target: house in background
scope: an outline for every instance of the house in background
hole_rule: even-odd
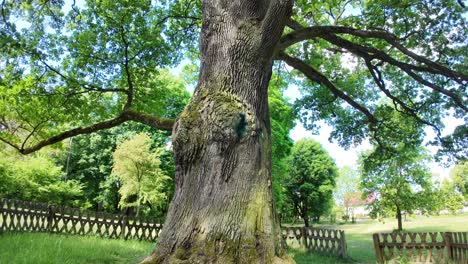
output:
[[[345,194],[344,200],[344,204],[345,214],[346,215],[352,220],[357,219],[368,218],[369,216],[369,211],[367,207],[367,205],[371,204],[374,200],[375,199],[374,195],[371,194],[366,197],[366,199],[362,199],[362,192],[351,192],[353,193],[349,193]]]

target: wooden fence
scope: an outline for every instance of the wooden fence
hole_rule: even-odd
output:
[[[83,235],[98,235],[102,237],[146,240],[155,242],[162,227],[162,225],[151,219],[122,215],[115,215],[103,212],[88,211],[61,206],[56,206],[43,203],[4,199],[0,199],[0,234],[4,231],[25,231],[40,232],[61,233]]]
[[[283,227],[282,230],[283,237],[288,245],[294,244],[298,244],[310,251],[315,252],[328,254],[343,257],[347,257],[347,248],[344,231],[340,230],[320,228],[308,227]]]
[[[432,233],[391,233],[373,234],[374,246],[378,263],[384,263],[393,259],[397,259],[404,260],[416,263],[464,263],[468,263],[468,242],[467,238],[468,232],[434,232]]]
[[[0,233],[7,231],[24,231],[39,232],[60,233],[82,235],[97,235],[102,237],[146,240],[155,242],[163,226],[151,219],[122,215],[115,215],[103,212],[89,211],[37,202],[31,202],[1,198],[0,201]],[[347,257],[347,252],[344,231],[338,230],[308,227],[283,227],[282,234],[287,244],[292,246],[297,245],[303,246],[310,251],[336,255],[343,257]]]

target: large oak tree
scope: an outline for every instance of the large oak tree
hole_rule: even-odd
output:
[[[444,137],[441,132],[443,125],[442,119],[447,113],[466,119],[467,50],[466,41],[468,27],[463,16],[463,3],[448,0],[376,1],[332,0],[319,1],[265,0],[246,0],[114,1],[4,0],[0,2],[0,140],[24,154],[33,152],[71,137],[113,127],[128,121],[135,121],[163,130],[172,130],[176,175],[176,191],[156,251],[145,261],[152,263],[292,263],[283,248],[271,192],[271,145],[267,90],[274,65],[281,71],[284,62],[294,70],[291,75],[302,88],[304,97],[298,104],[303,120],[310,129],[317,130],[314,122],[321,119],[335,127],[332,137],[346,147],[370,137],[385,147],[382,137],[392,136],[391,123],[386,122],[380,98],[388,97],[400,112],[434,129],[439,143],[451,158],[466,158],[466,125],[459,126],[453,134]],[[191,101],[175,121],[165,114],[175,95],[155,78],[161,68],[174,67],[187,53],[189,58],[198,57],[200,63],[198,81]],[[346,65],[346,59],[354,62]]]

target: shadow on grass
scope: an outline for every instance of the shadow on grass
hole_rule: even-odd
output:
[[[296,262],[298,264],[308,264],[312,263],[329,264],[353,263],[357,263],[354,261],[350,258],[343,258],[317,253],[307,252],[306,250],[300,249],[288,249],[289,253],[293,258]]]

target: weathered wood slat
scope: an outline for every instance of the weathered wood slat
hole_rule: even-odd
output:
[[[468,252],[468,245],[467,236],[468,232],[431,232],[427,233],[409,233],[373,234],[374,246],[378,263],[383,263],[398,257],[407,258],[405,260],[428,263],[468,263],[466,256]]]
[[[345,238],[344,231],[340,230],[322,228],[306,227],[283,227],[282,232],[283,239],[285,239],[286,243],[291,243],[295,242],[310,251],[340,256],[341,257],[347,257],[347,251]]]
[[[71,208],[63,206],[57,206],[36,202],[31,202],[0,198],[0,233],[8,231],[19,231],[61,233],[76,235],[97,235],[102,237],[147,240],[155,242],[163,226],[153,220],[132,217],[130,222],[128,216],[122,215],[114,215],[103,212],[83,211],[77,208]]]

